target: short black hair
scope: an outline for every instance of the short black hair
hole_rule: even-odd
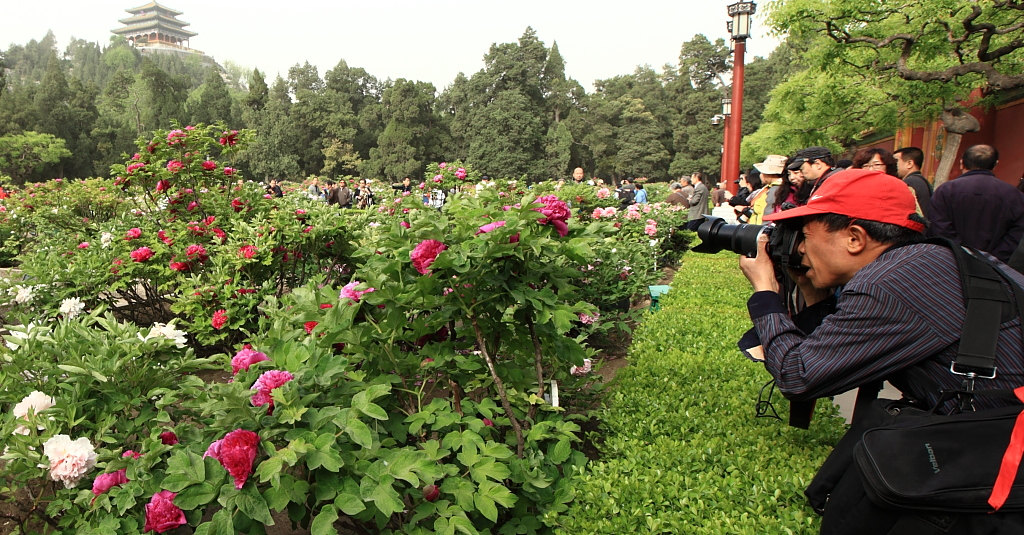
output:
[[[923,166],[924,154],[920,148],[916,147],[906,147],[898,149],[894,153],[894,155],[898,155],[901,159],[912,161],[916,167],[920,168]]]
[[[924,237],[923,233],[908,228],[900,225],[879,222],[877,221],[852,218],[841,214],[828,213],[826,214],[811,215],[805,217],[803,223],[810,222],[821,222],[829,232],[837,232],[855,224],[864,228],[870,238],[883,244],[894,246],[901,246],[922,241]],[[917,213],[911,215],[910,219],[924,223],[924,221]]]
[[[962,163],[964,168],[968,170],[993,170],[997,163],[999,158],[998,151],[992,146],[983,144],[979,144],[968,147],[965,151],[962,157]]]

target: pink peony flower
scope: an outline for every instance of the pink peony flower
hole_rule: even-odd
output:
[[[258,250],[256,246],[252,245],[246,245],[239,248],[238,253],[239,256],[246,259],[251,259],[257,254]]]
[[[141,456],[141,454],[132,450],[127,450],[122,454],[122,458],[125,458],[130,457],[134,459],[139,459]]]
[[[83,437],[72,441],[68,435],[59,434],[52,437],[43,444],[44,454],[49,460],[50,477],[54,481],[62,481],[66,488],[74,488],[85,474],[92,470],[97,460],[97,455],[92,445],[88,439]]]
[[[77,247],[80,249],[85,249],[89,247],[90,246],[89,242],[81,242]]]
[[[183,169],[184,165],[183,163],[177,160],[172,160],[167,163],[166,167],[169,172],[174,173],[178,173]]]
[[[583,366],[575,366],[575,365],[570,368],[570,373],[575,376],[582,376],[587,374],[592,371],[592,363],[591,359],[584,359],[584,363]]]
[[[423,240],[409,253],[414,267],[420,274],[427,274],[429,271],[429,267],[436,259],[441,252],[447,249],[447,246],[441,242],[436,240]]]
[[[251,365],[256,363],[270,360],[266,354],[254,350],[250,348],[245,348],[237,352],[231,360],[232,374],[235,375],[241,371],[247,371]]]
[[[115,486],[119,486],[129,482],[126,476],[126,469],[121,469],[114,472],[101,474],[95,478],[92,489],[92,492],[96,497],[106,492],[111,488]]]
[[[637,220],[641,219],[641,214],[637,211],[628,211],[625,216],[626,219],[633,220]],[[634,206],[636,205],[630,205],[630,207]]]
[[[593,219],[599,219],[603,216],[604,212],[603,212],[602,208],[598,207],[593,210],[592,214],[591,214]]]
[[[177,494],[166,490],[163,490],[153,495],[149,503],[145,505],[145,522],[143,532],[153,531],[157,533],[162,533],[187,523],[184,512],[177,506],[173,502]]]
[[[186,210],[189,211],[193,211],[197,208],[199,207],[199,203],[196,201],[191,201],[187,206]]]
[[[215,162],[208,160],[202,162],[202,168],[207,171],[211,171],[215,169],[217,165]]]
[[[172,146],[183,142],[186,136],[185,132],[179,129],[175,129],[170,131],[167,136],[168,145]]]
[[[145,167],[145,163],[137,162],[127,165],[126,170],[127,174],[131,175],[137,170]]]
[[[607,188],[600,188],[596,193],[597,198],[601,199],[605,199],[609,197],[610,195],[610,190]]]
[[[581,323],[590,325],[594,323],[600,315],[599,313],[594,313],[596,314],[592,316],[584,313],[578,313],[578,317]]]
[[[155,189],[158,192],[162,192],[167,190],[170,188],[170,184],[168,180],[162,179],[157,182]]]
[[[142,234],[142,230],[137,227],[136,228],[132,228],[127,231],[125,236],[125,240],[130,240],[139,238]]]
[[[272,412],[274,404],[271,394],[272,390],[285,384],[294,378],[292,374],[286,371],[276,370],[270,370],[262,374],[257,380],[251,388],[256,391],[251,398],[252,405],[257,407],[265,405],[269,405],[267,413]]]
[[[161,441],[164,445],[173,445],[178,444],[179,440],[176,434],[172,431],[165,431],[160,434],[159,437]]]
[[[225,309],[220,309],[215,311],[213,315],[211,320],[211,324],[215,329],[219,330],[223,328],[227,323],[228,319],[227,313]]]
[[[362,282],[354,280],[344,286],[340,292],[339,299],[348,298],[356,302],[360,301],[362,296],[368,293],[374,292],[375,288],[370,287],[365,290],[358,290],[354,289]]]
[[[445,162],[441,162],[439,165],[439,169],[444,169],[447,167],[447,163]]]
[[[498,228],[505,226],[506,221],[502,220],[503,221],[497,221],[480,226],[475,234],[477,235],[490,232]]]
[[[230,167],[224,167],[223,173],[227,176],[232,176],[236,171],[234,168]]]
[[[455,174],[456,178],[461,180],[466,178],[467,174],[467,173],[465,169],[460,167],[456,170]]]
[[[259,436],[254,432],[242,429],[237,429],[226,434],[224,438],[211,444],[204,456],[209,456],[217,459],[234,479],[236,488],[240,490],[251,474],[256,456],[258,452]]]
[[[411,228],[411,226],[408,222],[404,221],[401,221],[400,224],[402,227],[407,229]]]
[[[129,254],[132,260],[136,262],[144,262],[153,257],[153,251],[148,247],[141,247],[136,249]]]

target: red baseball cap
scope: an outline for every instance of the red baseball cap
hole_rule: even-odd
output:
[[[910,219],[917,211],[916,199],[907,185],[901,180],[879,171],[864,169],[847,169],[829,176],[821,187],[814,192],[806,205],[762,217],[767,221],[779,221],[811,215],[832,213],[854,218],[898,225],[922,233],[925,227],[923,221]]]

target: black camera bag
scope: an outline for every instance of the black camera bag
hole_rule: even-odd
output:
[[[967,313],[958,353],[951,370],[966,376],[964,392],[944,393],[939,405],[955,395],[968,406],[972,395],[1013,396],[1019,402],[1004,408],[942,416],[906,402],[875,399],[881,384],[868,385],[859,392],[852,426],[827,459],[806,491],[810,504],[824,515],[820,533],[832,535],[875,534],[923,535],[961,533],[1024,533],[1024,482],[1019,465],[1024,448],[1024,390],[973,392],[974,377],[995,376],[995,349],[1000,320],[1008,305],[1015,304],[1017,315],[1024,323],[1024,290],[1006,277],[1015,295],[1007,296],[999,282],[1005,278],[987,259],[948,242],[958,262],[967,304]],[[1001,493],[992,491],[1000,474]]]

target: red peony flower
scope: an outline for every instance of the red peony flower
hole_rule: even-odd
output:
[[[145,167],[145,163],[137,162],[127,165],[126,170],[127,174],[131,175],[137,170]]]
[[[231,201],[231,205],[235,212],[240,212],[245,205],[244,204],[239,198],[235,198]]]
[[[256,246],[252,245],[246,245],[239,248],[238,253],[239,256],[246,259],[251,259],[257,254],[258,250]]]
[[[318,324],[318,322],[316,321],[309,321],[304,323],[304,328],[307,334],[311,334],[315,328]]]
[[[250,348],[244,348],[237,353],[231,360],[232,374],[235,375],[241,371],[247,371],[250,366],[258,362],[271,360],[264,353],[256,351]]]
[[[132,260],[136,262],[144,262],[153,257],[153,251],[148,247],[141,247],[136,249],[129,254]]]
[[[217,165],[215,162],[208,160],[204,161],[203,161],[201,165],[203,169],[207,171],[211,171],[215,169]]]
[[[256,433],[242,429],[237,429],[226,434],[224,438],[213,443],[204,454],[204,458],[210,456],[218,460],[234,479],[236,488],[240,490],[252,472],[254,462],[258,451],[259,437]]]
[[[186,249],[186,256],[190,259],[197,259],[201,262],[204,262],[208,257],[207,252],[203,246],[198,244],[191,244]]]
[[[166,490],[163,490],[153,495],[150,502],[145,505],[145,523],[143,533],[153,531],[157,533],[162,533],[187,523],[184,512],[177,506],[172,503],[177,494]]]
[[[226,146],[233,146],[237,144],[238,138],[238,130],[232,130],[230,131],[225,131],[219,139],[219,144]]]
[[[139,238],[142,234],[142,230],[137,227],[136,228],[132,228],[127,231],[125,236],[125,240],[130,240]]]
[[[190,270],[191,266],[188,262],[175,262],[173,261],[169,263],[169,268],[174,271],[182,272]]]
[[[162,443],[166,445],[174,445],[179,442],[178,438],[173,431],[165,431],[160,434],[159,437]]]
[[[219,330],[223,328],[227,323],[228,319],[227,313],[225,309],[220,309],[215,311],[213,315],[211,320],[211,324],[215,329]]]
[[[329,303],[322,303],[324,304],[320,304],[319,307],[321,309],[326,309],[333,308],[333,305]]]
[[[234,168],[230,167],[224,167],[223,171],[226,176],[232,176],[236,171]]]
[[[168,190],[170,186],[170,184],[168,180],[163,179],[158,181],[155,188],[156,192],[162,192]]]
[[[447,249],[446,245],[436,240],[423,240],[409,253],[414,267],[420,274],[426,274],[430,271],[429,266],[435,261],[437,256],[443,251]]]

